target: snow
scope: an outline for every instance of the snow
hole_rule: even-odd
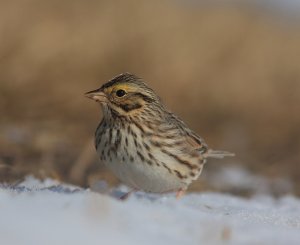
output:
[[[287,178],[282,177],[284,176],[273,178],[267,178],[257,173],[252,173],[237,164],[233,165],[220,166],[213,171],[207,171],[202,174],[201,179],[206,181],[209,185],[220,190],[227,192],[244,193],[267,194],[271,193],[277,196],[280,196],[284,194],[293,192],[294,188],[293,183]]]
[[[208,192],[189,194],[177,201],[173,194],[159,195],[137,193],[125,201],[118,200],[111,195],[107,195],[49,180],[42,182],[29,176],[26,181],[14,187],[2,185],[0,189],[0,244],[6,245],[23,244],[52,244],[152,244],[245,244],[300,244],[300,200],[292,195],[287,195],[277,199],[264,194],[247,199],[226,194]],[[121,189],[116,189],[116,194]]]

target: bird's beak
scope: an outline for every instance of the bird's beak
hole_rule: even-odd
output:
[[[98,102],[107,102],[107,97],[103,91],[101,90],[103,89],[95,89],[97,90],[90,91],[86,93],[85,92],[85,96]]]

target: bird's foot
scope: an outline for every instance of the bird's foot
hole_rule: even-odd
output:
[[[183,189],[179,189],[176,193],[176,199],[178,200],[185,194],[185,190]]]
[[[127,200],[131,194],[137,191],[136,189],[132,189],[132,190],[120,196],[119,199],[125,201],[123,200]]]

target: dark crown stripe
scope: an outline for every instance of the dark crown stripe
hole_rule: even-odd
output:
[[[125,81],[126,82],[131,82],[136,83],[136,81],[141,81],[142,79],[133,74],[128,73],[124,73],[122,74],[121,74],[115,77],[108,82],[103,85],[102,88],[107,88],[117,83]]]

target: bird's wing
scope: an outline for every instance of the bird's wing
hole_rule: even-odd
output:
[[[175,114],[169,113],[170,116],[168,121],[171,125],[175,126],[178,136],[178,139],[182,140],[183,145],[186,145],[186,148],[189,148],[190,151],[195,151],[195,150],[203,154],[208,151],[208,147],[204,140],[198,135],[190,129],[189,128],[181,119],[174,115]]]
[[[214,150],[210,149],[203,139],[197,134],[190,129],[189,128],[181,119],[174,115],[175,114],[170,113],[169,116],[169,120],[168,120],[171,124],[176,126],[178,134],[178,138],[182,138],[182,145],[186,147],[181,148],[184,151],[192,152],[196,151],[201,154],[204,158],[210,157],[211,158],[221,158],[229,156],[236,156],[234,155],[236,154],[225,151]]]

